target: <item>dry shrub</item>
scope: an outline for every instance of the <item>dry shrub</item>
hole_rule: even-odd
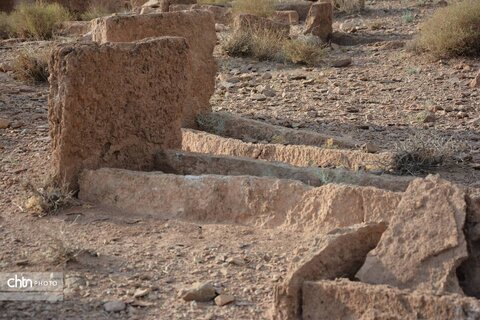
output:
[[[198,5],[199,4],[208,5],[218,5],[222,6],[226,5],[232,1],[230,0],[197,0]]]
[[[71,20],[71,16],[68,10],[56,3],[48,4],[39,2],[34,4],[28,4],[22,3],[10,14],[10,23],[14,32],[19,36],[34,38],[39,40],[50,39],[54,34],[55,26],[60,23],[66,21]]]
[[[297,64],[304,64],[312,66],[318,65],[325,54],[325,47],[318,38],[310,37],[300,37],[297,39],[289,39],[284,34],[270,30],[258,28],[247,31],[236,31],[222,41],[222,45],[227,54],[234,56],[248,56],[256,58],[260,60],[269,60],[283,62],[287,61]]]
[[[311,36],[304,36],[299,38],[286,41],[283,48],[284,55],[286,60],[292,62],[296,64],[303,64],[311,66],[319,65],[326,53],[326,48],[324,44],[317,37]]]
[[[51,178],[49,178],[40,183],[30,182],[25,183],[24,188],[28,195],[28,199],[26,200],[25,207],[31,212],[36,215],[43,216],[56,213],[60,209],[70,206],[76,203],[74,196],[75,192],[74,191],[70,191],[67,184],[59,185],[55,184]]]
[[[223,47],[228,54],[234,56],[251,56],[261,60],[277,60],[281,59],[281,53],[283,44],[285,41],[285,37],[283,34],[267,29],[257,28],[253,28],[248,31],[235,31],[223,41]]]
[[[92,20],[101,17],[109,15],[115,12],[117,8],[113,5],[111,1],[107,1],[101,0],[102,1],[97,1],[90,4],[86,11],[80,15],[80,19],[86,21]]]
[[[348,13],[360,12],[360,11],[364,9],[365,5],[365,0],[333,0],[333,3],[334,7],[341,11]]]
[[[0,12],[0,39],[4,39],[8,38],[12,34],[12,30],[9,16],[6,13]]]
[[[274,13],[275,9],[275,0],[237,0],[233,2],[232,9],[235,14],[250,14],[263,17],[269,17]]]
[[[37,51],[31,50],[26,50],[18,54],[12,64],[14,74],[16,79],[30,84],[39,84],[48,82],[49,72],[48,66],[48,62],[50,57],[50,50],[44,50],[46,49]]]
[[[413,48],[429,52],[439,58],[443,57],[464,56],[480,56],[480,0],[465,0],[439,9],[435,12],[433,16],[424,23],[421,28],[421,32],[412,44]]]
[[[405,141],[400,142],[395,145],[395,171],[399,174],[416,175],[429,173],[437,167],[451,160],[455,154],[459,151],[460,147],[458,142],[451,138],[439,137],[430,133],[418,133],[408,137]]]

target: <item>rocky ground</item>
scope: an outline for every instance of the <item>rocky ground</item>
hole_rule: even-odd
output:
[[[22,186],[26,182],[38,183],[48,172],[50,139],[48,135],[47,108],[48,87],[44,85],[26,85],[15,80],[10,72],[0,72],[0,120],[0,144],[0,271],[64,271],[66,279],[65,301],[61,303],[0,302],[0,319],[100,319],[104,318],[153,319],[266,319],[272,301],[273,287],[285,274],[289,265],[315,239],[311,236],[278,230],[269,230],[229,225],[199,225],[174,221],[160,221],[134,217],[82,204],[53,216],[37,217],[28,213],[24,206],[26,195]],[[350,46],[334,45],[323,67],[310,68],[226,57],[217,49],[220,70],[216,93],[212,100],[215,109],[294,128],[303,128],[373,142],[382,148],[393,150],[398,142],[417,132],[431,132],[454,140],[458,146],[454,162],[437,170],[441,175],[456,182],[473,187],[479,187],[480,141],[480,91],[468,85],[480,68],[480,61],[467,59],[435,60],[409,52],[403,46],[418,30],[419,23],[435,9],[436,5],[421,6],[415,1],[377,1],[369,4],[366,13],[356,16],[336,15],[336,29],[344,31],[343,40],[358,43]],[[196,283],[209,281],[219,290],[236,298],[234,303],[221,307],[211,303],[184,302],[178,293]],[[10,40],[0,42],[0,62],[4,69],[17,53],[26,47],[34,50],[50,44],[43,42],[23,42]],[[329,67],[333,60],[352,58],[352,64],[343,68]],[[118,311],[106,312],[104,302],[114,301],[109,306]]]

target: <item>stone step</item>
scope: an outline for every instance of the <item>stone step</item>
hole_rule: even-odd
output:
[[[339,148],[354,149],[359,148],[362,142],[349,138],[335,136],[319,133],[313,131],[292,129],[263,122],[240,117],[235,115],[223,112],[213,112],[197,115],[197,121],[198,129],[210,133],[224,137],[232,138],[242,140],[248,142],[256,142],[265,141],[269,143],[276,143],[288,145],[306,145],[322,147],[330,143]]]
[[[183,176],[153,172],[142,172],[104,168],[84,171],[81,177],[79,199],[101,205],[134,215],[145,215],[160,219],[178,219],[200,223],[226,223],[265,227],[270,228],[280,227],[291,230],[325,232],[335,228],[365,222],[389,222],[402,194],[370,187],[363,187],[331,184],[316,188],[304,184],[298,181],[277,179],[264,177],[207,175],[199,176]]]
[[[385,152],[374,154],[351,150],[321,148],[312,146],[298,145],[266,144],[256,144],[244,142],[236,139],[226,138],[212,134],[189,129],[182,129],[182,149],[186,151],[204,153],[208,153],[218,155],[227,155],[241,157],[247,157],[262,160],[283,162],[302,167],[324,167],[343,168],[353,170],[358,170],[363,169],[371,171],[376,170],[384,171],[392,169],[395,161],[392,153]]]
[[[353,172],[348,170],[311,167],[298,167],[280,162],[273,162],[241,157],[237,157],[199,153],[175,150],[166,150],[156,155],[155,164],[155,169],[167,173],[186,175],[200,175],[205,174],[228,175],[239,175],[260,176],[284,179],[298,180],[310,186],[320,186],[328,183],[343,184],[348,184],[362,186],[372,186],[377,188],[395,191],[404,191],[414,178],[388,175],[376,175],[363,172]]]

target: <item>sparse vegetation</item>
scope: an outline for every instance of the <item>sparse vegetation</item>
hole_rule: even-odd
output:
[[[29,50],[25,50],[17,55],[12,65],[15,76],[15,78],[21,81],[32,84],[37,84],[44,83],[48,82],[49,72],[48,67],[48,63],[50,55],[50,50],[43,50],[37,51]]]
[[[365,5],[365,0],[333,0],[333,5],[339,10],[347,13],[351,13],[358,12],[364,9]]]
[[[460,147],[455,140],[436,136],[437,135],[422,133],[418,133],[408,137],[406,140],[399,142],[395,145],[395,170],[398,174],[413,175],[425,174],[430,172],[437,167],[451,160]]]
[[[320,63],[325,54],[325,48],[320,41],[311,37],[300,37],[296,39],[290,39],[281,33],[264,29],[253,29],[247,32],[243,31],[235,32],[223,41],[223,47],[228,54],[234,56],[251,56],[261,60],[269,60],[283,62],[287,61],[298,64],[304,64],[312,66]]]
[[[465,0],[460,2],[452,4],[444,8],[438,9],[433,16],[422,25],[420,34],[414,41],[412,45],[413,49],[426,51],[432,54],[436,57],[469,56],[480,56],[480,1],[476,0]]]
[[[12,33],[11,23],[10,22],[9,17],[6,13],[0,12],[0,39],[8,38]]]
[[[318,38],[311,36],[303,37],[286,41],[283,47],[283,50],[286,60],[298,64],[303,64],[311,66],[319,65],[325,55],[326,49],[325,47]]]
[[[103,1],[98,1],[96,2],[91,4],[86,11],[80,15],[80,19],[86,21],[92,20],[100,17],[109,15],[115,12],[115,8],[110,3]]]
[[[405,10],[402,17],[404,22],[407,23],[412,23],[414,20],[414,16],[411,10]]]
[[[50,178],[41,183],[37,183],[27,182],[24,186],[25,191],[29,195],[25,205],[26,209],[36,215],[43,216],[56,213],[60,209],[71,205],[75,203],[74,192],[69,190],[66,185],[57,186]]]
[[[234,13],[237,14],[243,13],[246,14],[252,14],[257,16],[266,17],[271,16],[275,10],[274,6],[275,2],[274,0],[236,0],[233,4],[232,8]]]
[[[45,39],[50,39],[54,34],[55,26],[64,21],[71,20],[71,16],[68,10],[56,3],[48,4],[40,2],[33,4],[25,4],[23,3],[16,7],[15,11],[11,13],[9,20],[9,24],[13,31],[18,36],[32,38],[40,40]]]

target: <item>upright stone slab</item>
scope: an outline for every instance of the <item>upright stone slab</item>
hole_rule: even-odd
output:
[[[100,45],[95,43],[68,44],[60,46],[53,54],[50,66],[51,75],[50,80],[49,115],[50,132],[53,142],[53,160],[55,175],[59,183],[67,183],[71,188],[76,188],[78,175],[83,168],[112,167],[145,170],[153,169],[154,155],[161,150],[181,147],[181,127],[182,109],[186,106],[189,85],[191,80],[190,53],[185,39],[176,37],[165,38],[149,39],[136,43],[112,43]]]
[[[323,40],[323,41],[327,41],[331,35],[333,31],[332,25],[333,23],[333,7],[331,2],[321,2],[312,4],[305,23],[306,27],[305,34],[311,34],[317,36]]]
[[[464,293],[459,285],[456,273],[457,268],[468,256],[466,240],[463,231],[466,215],[466,194],[460,187],[434,176],[430,176],[425,179],[415,179],[409,186],[405,192],[395,212],[387,230],[376,248],[370,252],[364,264],[356,276],[362,281],[371,284],[386,284],[403,289],[418,289],[424,291],[433,291],[439,293]]]
[[[195,127],[195,119],[197,114],[211,111],[210,99],[214,92],[215,86],[215,77],[217,69],[216,63],[213,57],[213,50],[216,44],[215,22],[212,14],[204,10],[191,10],[187,11],[170,12],[141,15],[116,15],[97,19],[92,22],[92,34],[93,40],[100,43],[111,42],[131,42],[150,37],[171,36],[176,36],[185,38],[191,50],[192,62],[193,80],[187,93],[188,103],[184,113],[183,125],[187,127]],[[156,63],[165,63],[161,59]]]

